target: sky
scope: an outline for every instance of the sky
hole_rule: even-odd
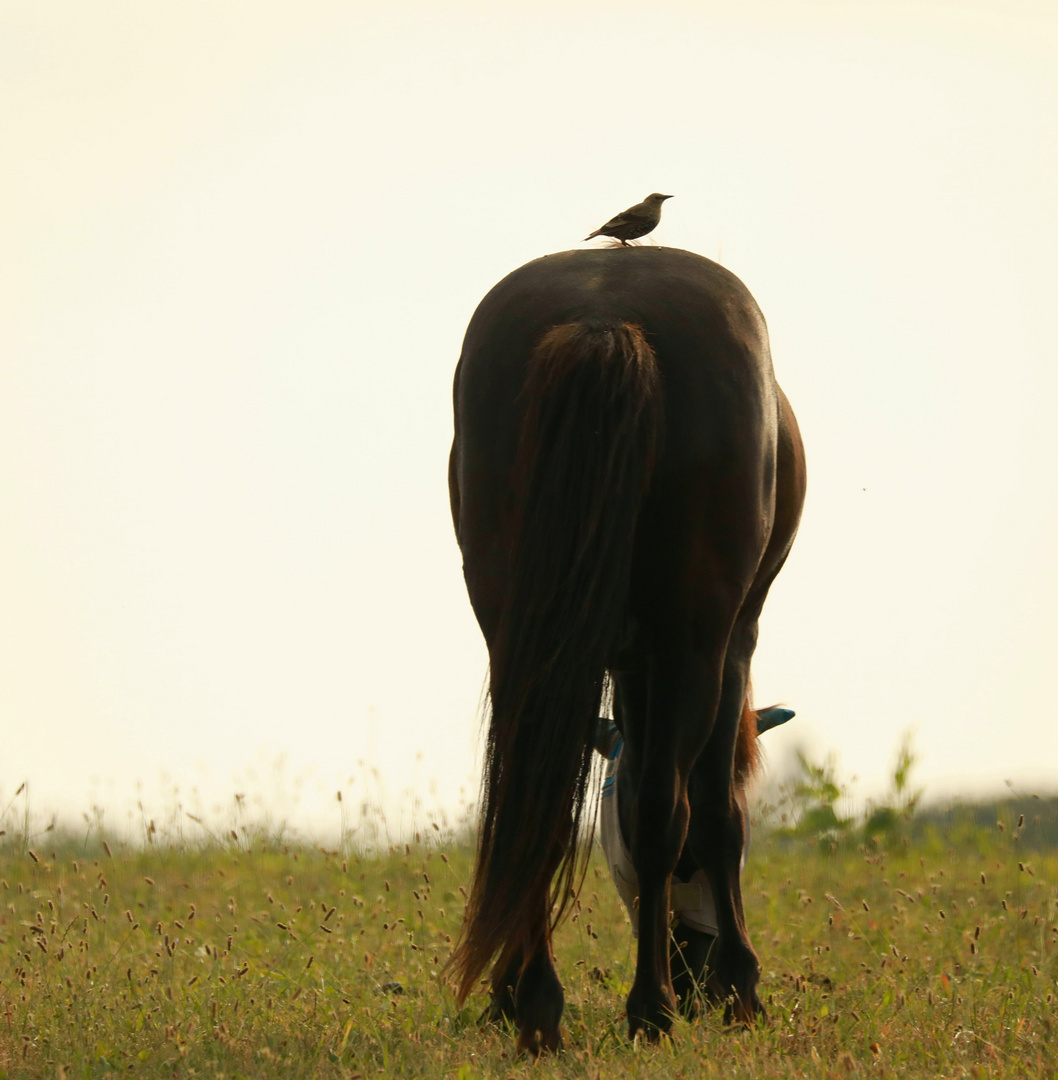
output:
[[[29,3],[0,1],[0,577],[0,812],[26,781],[33,812],[75,821],[96,806],[116,824],[178,808],[223,813],[235,793],[306,830],[333,830],[343,805],[369,799],[403,822],[414,804],[451,813],[476,793],[485,651],[466,598],[446,499],[452,373],[473,307],[499,278],[530,259],[571,246],[613,214],[655,190],[674,194],[649,242],[690,249],[721,262],[745,281],[768,318],[777,375],[799,416],[809,461],[809,493],[799,539],[765,609],[754,672],[758,703],[787,702],[799,715],[765,741],[776,769],[797,745],[834,759],[860,799],[884,791],[903,732],[913,732],[919,783],[935,796],[1056,788],[1058,727],[1049,711],[1058,642],[1056,447],[1058,246],[1058,14],[1052,3],[881,2],[433,3]]]

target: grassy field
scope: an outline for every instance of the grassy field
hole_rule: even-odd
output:
[[[439,975],[460,920],[471,857],[466,845],[432,830],[380,855],[284,845],[246,833],[204,846],[153,843],[135,848],[79,843],[48,833],[27,845],[11,835],[0,841],[0,1077],[206,1076],[211,1077],[509,1077],[534,1067],[557,1076],[787,1077],[800,1076],[1055,1077],[1058,1073],[1058,861],[1053,848],[1034,846],[1032,823],[1000,810],[1001,825],[964,825],[947,837],[934,829],[911,841],[893,837],[887,845],[758,837],[745,876],[748,921],[764,970],[761,990],[771,1023],[754,1031],[725,1030],[718,1015],[676,1025],[673,1038],[658,1045],[628,1044],[622,1012],[635,962],[628,922],[603,868],[592,866],[573,917],[559,931],[556,950],[567,993],[564,1052],[537,1065],[515,1059],[509,1033],[477,1024],[485,999],[477,995],[460,1011]]]

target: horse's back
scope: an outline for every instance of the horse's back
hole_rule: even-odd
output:
[[[461,437],[485,442],[496,461],[513,460],[521,405],[519,395],[531,351],[548,329],[559,324],[591,320],[641,326],[656,354],[664,383],[666,436],[660,465],[731,452],[731,442],[757,445],[778,412],[765,323],[756,302],[740,280],[718,264],[685,250],[650,247],[620,247],[558,253],[535,260],[509,274],[482,299],[467,329],[456,384],[457,426]]]

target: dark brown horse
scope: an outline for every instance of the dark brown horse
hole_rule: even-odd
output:
[[[476,869],[461,937],[450,963],[462,1001],[491,963],[492,1014],[515,1022],[519,1049],[534,1053],[559,1046],[563,992],[552,961],[551,931],[578,882],[578,835],[594,807],[586,796],[597,717],[610,672],[616,720],[626,738],[621,782],[633,788],[630,850],[640,886],[637,973],[627,1003],[630,1034],[666,1032],[676,1008],[669,958],[670,878],[679,861],[704,870],[714,895],[719,935],[710,963],[713,981],[737,1020],[750,1023],[762,1010],[756,992],[760,968],[746,930],[739,884],[745,819],[737,791],[753,767],[756,739],[747,685],[761,607],[795,537],[805,489],[803,452],[795,418],[773,376],[764,318],[743,284],[723,267],[686,251],[655,247],[621,247],[556,254],[532,262],[508,275],[484,297],[469,325],[455,379],[455,436],[449,473],[452,508],[468,591],[490,655],[490,716]]]

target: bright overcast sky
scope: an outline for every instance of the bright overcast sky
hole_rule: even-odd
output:
[[[862,796],[884,787],[902,731],[915,730],[922,780],[933,793],[1056,785],[1058,727],[1051,712],[1058,625],[1055,402],[1058,398],[1058,11],[1053,4],[886,2],[451,4],[266,3],[0,3],[0,698],[0,809],[27,778],[35,810],[74,814],[97,803],[119,818],[142,787],[152,807],[256,793],[299,821],[331,821],[335,789],[362,789],[360,760],[376,767],[391,800],[412,789],[429,805],[453,806],[474,775],[485,653],[466,599],[447,506],[450,385],[463,331],[478,299],[503,275],[533,257],[571,247],[608,217],[655,189],[675,194],[652,240],[721,260],[753,290],[770,324],[776,371],[802,422],[811,486],[800,538],[765,611],[756,667],[757,697],[799,710],[788,731],[768,736],[774,761],[795,741],[835,753]]]

